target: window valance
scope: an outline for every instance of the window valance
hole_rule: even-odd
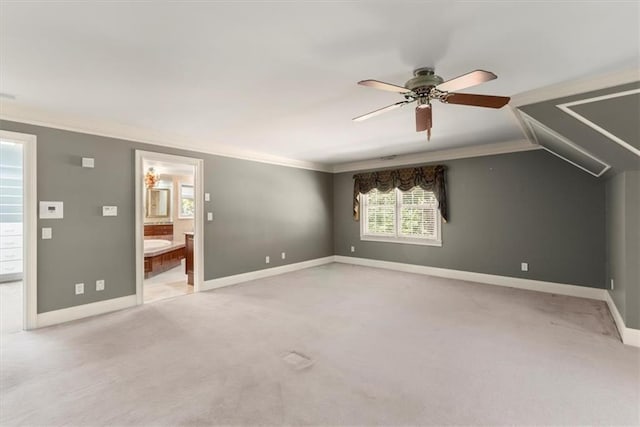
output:
[[[397,188],[405,192],[419,185],[423,190],[433,192],[438,202],[438,207],[445,222],[448,220],[448,215],[446,195],[446,185],[445,176],[446,166],[442,165],[435,165],[433,166],[428,166],[378,171],[374,172],[362,173],[354,175],[353,205],[353,214],[354,220],[358,221],[360,217],[360,213],[359,194],[365,194],[374,189],[385,192]]]

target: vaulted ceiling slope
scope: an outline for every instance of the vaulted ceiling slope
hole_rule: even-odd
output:
[[[397,2],[135,2],[1,1],[0,6],[0,93],[0,114],[3,118],[40,123],[222,154],[289,159],[316,164],[335,164],[392,155],[472,147],[524,139],[523,131],[509,108],[497,110],[436,103],[433,108],[434,124],[431,141],[415,130],[413,111],[409,106],[358,124],[353,117],[400,100],[398,95],[357,86],[356,81],[371,78],[404,85],[416,67],[432,66],[445,80],[478,68],[495,72],[500,78],[472,89],[476,93],[508,96],[556,83],[639,65],[639,2],[600,1],[570,2]]]
[[[553,153],[597,176],[610,175],[625,170],[640,170],[640,74],[636,73],[638,80],[633,82],[548,100],[518,107],[520,113],[532,139]]]

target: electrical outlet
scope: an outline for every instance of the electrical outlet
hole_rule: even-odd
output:
[[[528,264],[529,263],[523,262],[521,264],[521,271],[526,272],[527,272],[529,267]]]
[[[286,259],[286,254],[287,253],[283,252],[281,253],[281,257],[283,260]]]
[[[84,283],[78,283],[76,284],[75,285],[75,294],[78,295],[83,294],[84,292]]]
[[[96,280],[96,291],[103,291],[105,288],[105,280],[100,279],[102,280]]]
[[[205,201],[208,201],[206,202],[210,201],[210,193],[205,193],[204,195]]]
[[[614,279],[610,279],[610,289],[613,290],[614,290]]]
[[[353,252],[351,253],[355,252],[355,247],[353,246],[350,247],[350,252]]]
[[[268,264],[270,263],[270,258],[271,257],[267,256],[265,258],[265,263]]]
[[[213,213],[211,212],[207,212],[207,221],[212,221],[213,219]]]

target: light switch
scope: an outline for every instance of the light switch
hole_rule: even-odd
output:
[[[44,227],[42,229],[42,239],[44,240],[48,239],[52,239],[52,228]]]
[[[82,167],[85,168],[94,168],[94,158],[87,158],[83,157],[82,160]]]
[[[204,195],[205,201],[210,201],[210,193],[205,193]]]
[[[208,212],[207,215],[207,219],[208,221],[212,221],[213,219],[213,214],[212,212]]]
[[[117,206],[103,206],[102,209],[102,215],[105,216],[117,216]]]

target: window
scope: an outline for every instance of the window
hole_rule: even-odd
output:
[[[360,194],[362,208],[361,227],[361,240],[381,241],[441,246],[441,217],[438,208],[438,203],[433,192],[423,190],[419,187],[415,187],[405,192],[395,189],[388,192],[382,192],[375,189],[366,194]]]
[[[194,186],[189,184],[180,184],[180,205],[179,218],[194,218]]]

